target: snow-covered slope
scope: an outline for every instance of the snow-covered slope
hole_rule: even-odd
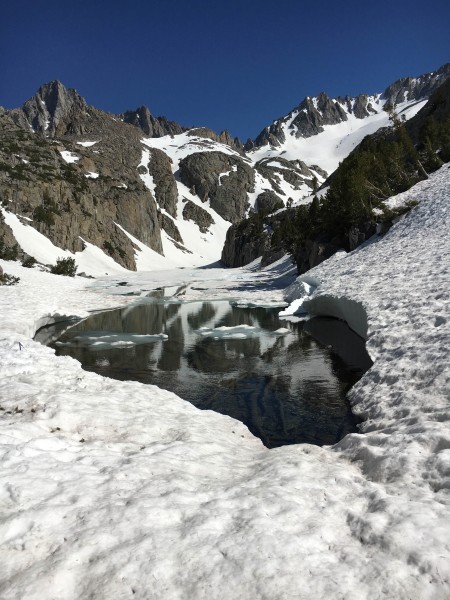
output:
[[[401,120],[409,120],[423,107],[427,100],[450,76],[450,62],[433,72],[415,77],[407,77],[400,79],[388,86],[384,92],[372,95],[360,94],[354,98],[346,97],[331,98],[322,92],[316,97],[307,97],[295,108],[285,116],[276,120],[262,131],[254,142],[250,141],[245,145],[253,161],[268,157],[281,157],[291,160],[300,159],[310,165],[318,165],[330,175],[338,165],[365,137],[390,124],[386,108],[393,107]]]
[[[420,204],[383,238],[348,255],[337,255],[311,272],[309,281],[321,282],[309,307],[320,312],[342,306],[344,298],[361,304],[368,318],[368,348],[375,364],[349,394],[353,406],[365,419],[362,434],[348,435],[337,447],[289,446],[268,451],[242,425],[225,416],[197,409],[166,391],[136,383],[115,381],[82,371],[78,363],[30,340],[37,325],[63,314],[86,314],[87,310],[130,302],[130,297],[105,294],[116,287],[117,279],[105,278],[86,291],[84,280],[58,277],[0,260],[3,270],[22,277],[18,285],[1,290],[0,355],[0,454],[3,468],[0,472],[0,595],[1,599],[158,598],[270,600],[344,598],[348,600],[390,599],[445,600],[450,596],[450,447],[449,370],[450,325],[449,284],[450,169],[449,164],[405,194]],[[268,270],[182,270],[130,276],[135,288],[186,283],[186,298],[234,296],[244,302],[282,300],[282,289],[276,285],[277,265]]]
[[[365,136],[373,133],[382,127],[390,126],[389,116],[384,109],[386,102],[380,95],[367,98],[374,112],[363,118],[358,118],[349,108],[346,103],[342,105],[342,109],[348,118],[336,124],[324,125],[323,131],[310,137],[299,136],[296,128],[292,126],[292,122],[298,115],[298,110],[294,111],[281,120],[275,122],[283,134],[284,140],[275,146],[265,145],[249,152],[249,156],[255,161],[268,157],[281,157],[291,160],[300,159],[309,165],[317,165],[330,174],[337,168],[339,164],[362,140]],[[396,106],[396,111],[400,118],[410,119],[425,105],[427,100],[404,102]],[[332,101],[339,104],[338,100]]]

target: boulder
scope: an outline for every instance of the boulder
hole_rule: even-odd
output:
[[[280,197],[272,191],[265,191],[258,195],[255,204],[255,209],[259,212],[263,212],[267,214],[271,213],[279,209],[284,207],[284,204]]]

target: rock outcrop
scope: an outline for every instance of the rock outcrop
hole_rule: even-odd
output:
[[[173,219],[163,213],[159,212],[158,215],[158,221],[160,225],[161,229],[163,229],[169,236],[171,238],[175,241],[180,244],[184,244],[182,237],[176,224]]]
[[[270,244],[270,237],[263,231],[263,222],[254,216],[236,225],[233,225],[228,229],[226,239],[221,257],[221,261],[225,266],[234,268],[243,266],[262,256],[265,250],[269,248]]]
[[[141,155],[139,132],[131,126],[121,122],[107,114],[92,108],[86,114],[85,105],[74,92],[65,94],[57,84],[41,87],[36,98],[45,98],[45,109],[51,117],[48,127],[41,123],[47,113],[36,113],[34,123],[41,132],[31,133],[29,124],[23,130],[18,123],[18,111],[11,111],[0,116],[0,198],[4,207],[28,220],[26,222],[50,239],[56,246],[74,252],[81,251],[87,242],[97,245],[126,268],[135,269],[135,249],[133,244],[116,223],[157,252],[162,252],[162,247],[156,205],[152,195],[140,179],[137,170]],[[30,101],[23,114],[31,117],[35,103]],[[48,139],[46,134],[58,135],[58,142]],[[86,137],[94,140],[87,146],[81,145]]]
[[[178,191],[175,178],[172,172],[171,166],[172,162],[170,158],[161,150],[153,148],[150,151],[150,159],[148,165],[148,170],[153,179],[155,186],[155,193],[156,201],[161,209],[165,209],[172,217],[177,218],[177,211]]]
[[[206,233],[211,225],[214,224],[214,220],[208,212],[200,207],[190,200],[187,200],[183,209],[182,215],[184,220],[191,220],[196,223],[199,228],[200,232]]]
[[[284,207],[284,204],[280,197],[272,191],[265,191],[258,195],[255,204],[255,210],[258,212],[265,213],[267,214]]]
[[[229,146],[239,152],[244,154],[244,147],[241,141],[237,137],[233,138],[225,129],[219,134],[218,134],[209,128],[205,127],[196,127],[188,131],[188,135],[193,136],[203,137]]]
[[[254,171],[245,161],[234,155],[217,152],[198,152],[190,155],[180,161],[179,167],[181,181],[186,185],[204,202],[209,200],[211,208],[225,219],[235,223],[239,222],[244,216],[248,207],[248,198],[247,193],[254,189]]]
[[[134,110],[129,110],[118,116],[126,123],[131,124],[139,128],[149,137],[162,137],[166,135],[176,135],[182,133],[187,130],[186,128],[173,121],[168,120],[165,116],[158,117],[154,117],[146,106],[142,106]]]
[[[273,189],[277,194],[284,195],[283,191],[280,185],[283,180],[287,182],[296,190],[301,188],[305,183],[311,190],[314,188],[314,178],[316,178],[316,173],[326,173],[321,169],[315,172],[308,167],[302,160],[289,161],[281,157],[275,158],[266,158],[259,161],[255,164],[256,171],[263,177],[270,182]]]

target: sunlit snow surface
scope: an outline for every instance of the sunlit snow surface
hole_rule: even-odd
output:
[[[450,595],[450,408],[449,403],[450,285],[450,173],[448,165],[406,194],[420,204],[383,238],[347,256],[340,254],[308,273],[319,283],[309,309],[339,311],[341,297],[362,304],[368,315],[368,349],[375,363],[349,395],[354,408],[366,418],[361,435],[349,435],[335,447],[289,446],[269,451],[232,418],[197,409],[168,392],[137,383],[113,381],[82,370],[75,360],[60,356],[30,340],[37,326],[63,315],[86,315],[88,309],[118,306],[132,301],[134,297],[118,295],[117,278],[97,279],[87,291],[87,280],[58,277],[0,260],[5,271],[22,277],[18,286],[1,288],[0,393],[0,504],[0,598],[5,599],[145,598],[172,599],[379,599],[448,599]],[[232,297],[241,303],[280,302],[283,298],[282,282],[293,281],[287,263],[281,262],[267,271],[205,269],[126,275],[130,290],[172,285],[182,299]]]
[[[347,106],[340,106],[347,113],[347,120],[334,125],[325,125],[322,132],[311,137],[304,138],[295,136],[295,131],[289,127],[298,112],[294,112],[291,119],[286,120],[281,126],[286,140],[278,146],[272,147],[267,145],[256,149],[247,154],[255,161],[268,157],[282,157],[289,160],[302,159],[307,165],[317,165],[331,174],[348,155],[367,135],[372,134],[380,128],[389,126],[389,116],[383,109],[385,102],[379,96],[369,98],[373,109],[377,112],[363,119],[358,118],[348,111]],[[400,118],[410,119],[426,104],[427,100],[400,103],[396,107],[396,111]]]
[[[74,163],[81,159],[80,158],[80,157],[76,155],[76,154],[69,151],[60,151],[60,153],[65,162],[69,163]]]

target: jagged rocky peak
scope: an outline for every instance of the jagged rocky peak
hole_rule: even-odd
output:
[[[353,102],[340,99],[341,101],[331,99],[326,93],[322,92],[316,97],[307,97],[293,110],[286,116],[279,119],[270,126],[265,128],[258,136],[255,140],[254,144],[250,141],[245,144],[246,150],[251,150],[254,146],[259,147],[268,144],[274,146],[278,146],[286,141],[285,129],[287,124],[289,130],[293,132],[297,138],[302,137],[307,138],[322,132],[324,125],[336,124],[347,120],[347,113],[344,109],[343,105],[350,107],[350,111],[352,111]]]
[[[196,136],[206,138],[229,146],[242,153],[244,149],[242,142],[237,137],[233,138],[228,131],[224,130],[218,134],[213,130],[207,127],[196,127],[189,130],[188,133],[189,136]]]
[[[427,98],[450,77],[450,63],[446,63],[436,71],[415,77],[406,77],[398,80],[387,87],[382,96],[389,104],[395,105],[406,101],[419,100]]]
[[[176,135],[185,132],[187,129],[176,122],[168,120],[165,116],[158,117],[154,117],[146,106],[141,106],[134,110],[130,110],[118,116],[125,122],[139,127],[148,137],[162,137],[166,135]]]
[[[22,112],[25,118],[34,131],[41,133],[49,137],[54,137],[61,128],[61,124],[65,123],[77,113],[85,112],[87,108],[84,98],[77,93],[75,89],[68,89],[59,81],[55,80],[41,86],[34,96],[25,102],[22,108]]]
[[[289,132],[297,138],[309,138],[322,132],[325,125],[334,125],[348,120],[348,115],[353,115],[359,119],[363,119],[382,110],[384,103],[395,105],[408,101],[412,102],[428,98],[432,93],[450,77],[450,63],[447,63],[434,72],[422,75],[414,78],[408,77],[400,79],[389,86],[383,94],[370,95],[360,94],[353,98],[349,97],[330,98],[326,93],[322,92],[317,97],[307,97],[287,115],[276,120],[269,126],[263,129],[254,141],[248,140],[245,146],[246,152],[268,144],[274,147],[278,147],[286,142],[286,133]]]
[[[333,125],[347,120],[347,114],[339,102],[332,99],[322,91],[318,96],[312,98],[308,97],[301,103],[297,109],[298,114],[296,115],[289,128],[296,130],[296,137],[310,137],[322,131],[324,125]]]

